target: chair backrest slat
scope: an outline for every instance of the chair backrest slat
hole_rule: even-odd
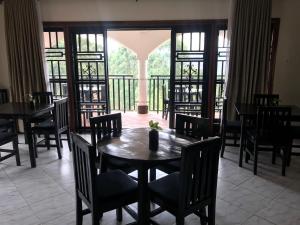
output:
[[[4,104],[9,102],[8,93],[7,89],[0,89],[0,104]]]
[[[73,156],[73,160],[74,172],[76,192],[80,194],[80,196],[85,203],[89,206],[93,203],[93,197],[95,193],[95,189],[96,163],[96,152],[95,147],[91,145],[81,137],[79,135],[72,133],[71,135],[71,139]]]
[[[68,121],[68,98],[62,98],[62,99],[54,101],[54,117],[55,125],[58,130],[63,131],[68,129],[69,122]]]
[[[205,140],[194,143],[182,149],[181,169],[180,174],[180,188],[179,205],[181,208],[181,210],[187,210],[197,205],[204,201],[215,201],[216,197],[216,193],[218,170],[219,155],[219,151],[221,147],[221,141],[219,137],[214,137]]]
[[[285,132],[288,132],[291,124],[291,109],[290,107],[270,106],[262,106],[257,109],[257,115],[256,126],[257,132],[256,132],[258,135],[262,133],[266,134],[268,131],[270,135],[274,134],[272,135],[280,134],[280,132],[283,136]]]
[[[205,138],[211,136],[210,122],[208,118],[200,118],[198,117],[181,114],[176,114],[176,124],[175,128],[177,133],[196,138],[200,138],[204,137]]]
[[[121,113],[117,113],[113,114],[109,114],[90,118],[91,136],[92,145],[96,147],[97,142],[102,140],[105,138],[113,136],[117,136],[121,133],[122,129],[122,126]]]
[[[52,104],[53,102],[53,96],[52,92],[33,92],[32,95],[33,99],[36,104]]]
[[[277,106],[279,103],[279,95],[277,94],[255,94],[254,96],[253,103],[254,105],[259,106]]]

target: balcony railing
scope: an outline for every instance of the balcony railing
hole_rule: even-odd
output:
[[[68,96],[67,83],[67,79],[65,78],[50,78],[49,80],[50,88],[53,94],[54,99],[55,98],[66,97]]]
[[[138,79],[131,75],[109,75],[110,101],[110,106],[111,110],[116,111],[135,111],[138,100]],[[168,99],[169,81],[170,80],[169,75],[152,75],[147,79],[148,93],[148,103],[149,111],[153,111],[158,113],[162,112],[163,108],[164,100]],[[50,86],[53,93],[55,97],[62,97],[67,96],[67,79],[49,79]],[[217,87],[220,91],[217,92],[215,104],[215,118],[219,120],[221,112],[223,101],[223,90],[224,80],[217,80]],[[91,111],[96,107],[86,107]]]
[[[122,112],[130,111],[134,111],[136,108],[137,98],[138,84],[138,80],[136,77],[135,79],[133,75],[109,75],[110,105],[111,110],[124,111]]]
[[[163,108],[163,101],[167,99],[168,99],[170,75],[151,75],[148,79],[148,103],[149,111],[156,111],[157,113],[162,112]]]

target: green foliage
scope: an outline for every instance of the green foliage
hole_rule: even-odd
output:
[[[149,76],[154,75],[170,75],[170,40],[168,40],[153,52],[149,55],[148,60],[148,74]]]
[[[138,72],[137,57],[134,53],[127,48],[120,46],[120,47],[113,51],[109,52],[108,62],[109,70],[109,74],[112,75],[132,75],[136,76]]]
[[[149,127],[152,129],[159,130],[163,129],[159,126],[159,122],[155,122],[152,120],[149,121]]]

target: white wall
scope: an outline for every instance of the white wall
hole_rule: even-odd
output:
[[[300,6],[300,0],[275,0],[273,6],[273,15],[281,18],[280,31],[279,37],[275,71],[274,88],[274,93],[278,93],[283,102],[287,104],[294,104],[300,106],[300,29],[300,12],[299,14]]]
[[[229,0],[140,0],[137,2],[133,0],[40,0],[43,21],[118,21],[149,20],[169,20],[192,19],[221,19],[228,18],[228,14]],[[300,0],[273,0],[273,17],[281,17],[281,22],[277,58],[275,71],[274,92],[279,93],[284,104],[296,104],[300,105],[300,75],[298,65],[300,65],[299,55],[300,49],[300,33],[299,29],[300,21]],[[3,3],[0,7],[0,87],[9,87],[6,51],[5,46],[5,37],[3,15]]]
[[[134,20],[164,20],[187,19],[192,19],[225,18],[227,17],[228,0],[140,0],[137,2],[134,0],[41,0],[41,6],[43,19],[46,21],[100,21],[98,20],[106,21],[118,21],[123,20],[127,21]]]

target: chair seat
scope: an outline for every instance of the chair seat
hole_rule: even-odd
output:
[[[97,197],[98,201],[100,204],[100,208],[105,211],[110,210],[117,207],[121,204],[122,205],[127,205],[133,203],[137,197],[137,193],[138,187],[137,183],[132,179],[125,173],[119,170],[114,170],[98,175],[96,179]]]
[[[105,162],[108,168],[113,169],[119,169],[123,170],[127,168],[132,167],[131,165],[126,162],[125,161],[113,158],[107,158],[104,160],[106,160]],[[131,170],[134,171],[134,169]]]
[[[286,145],[289,141],[289,135],[283,136],[270,131],[265,131],[256,136],[256,130],[249,130],[246,132],[248,140],[252,141],[250,142],[255,142],[255,140],[260,145],[273,145],[271,146],[277,145],[281,146],[282,145]],[[287,134],[290,132],[286,132]]]
[[[180,174],[179,172],[175,172],[162,178],[149,183],[149,189],[151,194],[158,197],[164,201],[168,204],[176,205],[178,204],[179,194],[180,179]]]
[[[241,122],[237,120],[233,120],[235,121],[227,121],[226,128],[229,129],[227,128],[232,129],[236,129],[240,130],[241,128]]]
[[[11,121],[7,119],[0,119],[0,126],[2,126],[7,125],[11,123]]]
[[[38,124],[31,129],[36,130],[50,129],[54,129],[55,128],[53,120],[49,119],[47,120],[42,122]]]
[[[173,161],[162,165],[157,166],[157,170],[158,169],[164,172],[169,174],[175,172],[180,171],[180,160],[175,160],[177,161]]]
[[[291,131],[293,139],[294,138],[300,138],[300,126],[291,126]]]
[[[31,121],[33,123],[42,123],[52,119],[53,117],[54,116],[50,113],[48,113],[46,114],[32,118]]]
[[[7,129],[11,126],[11,121],[6,119],[0,119],[0,132],[4,132],[8,130]]]
[[[18,135],[16,133],[6,132],[0,132],[0,145],[1,145],[5,144],[9,142]]]

